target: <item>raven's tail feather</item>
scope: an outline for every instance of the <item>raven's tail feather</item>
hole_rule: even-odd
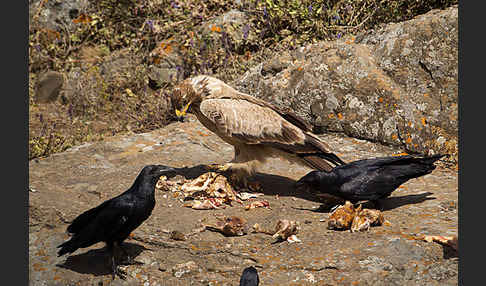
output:
[[[399,177],[403,177],[409,179],[413,178],[417,178],[431,173],[432,171],[436,169],[436,165],[434,165],[434,162],[447,155],[438,154],[438,155],[427,156],[421,157],[411,157],[408,163],[401,165],[396,165],[400,173],[395,176]]]

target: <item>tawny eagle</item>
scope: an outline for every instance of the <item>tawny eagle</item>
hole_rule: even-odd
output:
[[[258,170],[258,166],[266,161],[270,157],[278,157],[322,171],[330,171],[334,167],[329,164],[340,165],[345,164],[339,157],[329,151],[329,146],[312,133],[310,124],[288,110],[283,110],[262,100],[238,91],[216,78],[204,75],[200,75],[184,80],[175,87],[171,97],[171,102],[177,116],[181,119],[189,112],[193,113],[204,126],[216,134],[224,141],[234,146],[235,154],[232,161],[223,165],[215,165],[220,171],[229,170],[236,175],[237,180],[246,184],[246,178]]]

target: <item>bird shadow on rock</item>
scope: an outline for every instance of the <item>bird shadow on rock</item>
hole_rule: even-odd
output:
[[[363,208],[374,209],[378,209],[384,211],[391,210],[405,205],[412,204],[416,204],[421,203],[427,200],[435,199],[435,197],[430,197],[428,196],[434,193],[429,192],[425,192],[425,193],[392,197],[385,198],[379,201],[379,207],[370,201],[363,201],[361,204]],[[334,199],[336,200],[324,201],[321,200],[322,203],[320,207],[310,211],[322,213],[327,212],[331,212],[335,206],[344,204],[344,200]],[[361,203],[357,203],[353,205],[356,207]]]
[[[318,202],[322,201],[319,198],[309,192],[300,192],[296,190],[294,186],[296,181],[290,178],[282,176],[270,174],[262,173],[258,173],[248,179],[250,181],[257,181],[261,183],[262,187],[261,192],[267,195],[291,196],[308,200],[311,201]],[[211,171],[204,165],[196,165],[198,166],[179,168],[174,168],[176,171],[174,176],[178,174],[179,175],[183,176],[187,179],[194,179],[205,173]],[[171,176],[167,176],[170,178]]]
[[[311,211],[324,212],[329,211],[332,206],[336,206],[334,199],[331,204],[326,204],[326,200],[307,191],[300,191],[296,190],[295,185],[296,181],[290,178],[278,175],[262,173],[258,173],[249,178],[249,182],[255,180],[261,183],[263,187],[261,191],[263,194],[272,196],[277,195],[284,197],[284,196],[289,196],[299,198],[314,202],[323,203],[321,207]],[[421,203],[427,200],[435,199],[435,197],[428,197],[434,193],[426,192],[425,193],[409,195],[389,197],[385,199],[380,200],[381,210],[385,211],[400,207],[405,205]],[[173,168],[176,170],[175,175],[181,175],[188,179],[194,179],[205,173],[211,171],[203,164],[191,167]],[[372,202],[367,201],[363,203],[363,208],[375,208]]]
[[[455,258],[459,256],[458,251],[452,247],[447,245],[442,245],[443,253],[443,258],[446,259]]]
[[[380,200],[380,203],[383,211],[394,209],[405,205],[422,203],[423,202],[427,200],[432,200],[437,198],[433,197],[428,196],[434,194],[430,192],[427,192],[423,193],[410,195],[398,196],[389,197],[385,199]]]
[[[201,164],[196,166],[179,168],[172,167],[177,171],[172,175],[174,176],[179,175],[181,175],[190,180],[194,179],[205,173],[209,172],[210,171],[207,167],[207,165],[203,165]],[[169,178],[173,176],[171,176],[167,176]]]
[[[278,175],[268,174],[262,173],[258,173],[251,179],[261,182],[263,188],[262,193],[272,196],[277,195],[282,196],[280,197],[289,196],[304,199],[309,201],[318,202],[323,202],[320,198],[309,192],[305,191],[300,191],[296,190],[295,185],[296,181],[290,178]]]
[[[95,276],[100,276],[107,275],[112,273],[111,264],[111,254],[104,246],[103,248],[90,250],[84,253],[68,256],[64,263],[55,265],[58,267],[68,269],[81,274],[91,274]],[[142,251],[148,249],[143,246],[136,244],[124,242],[122,246],[130,256],[133,259],[139,255]],[[127,260],[125,256],[120,254],[122,251],[118,249],[116,258],[118,259],[120,265],[124,265]]]

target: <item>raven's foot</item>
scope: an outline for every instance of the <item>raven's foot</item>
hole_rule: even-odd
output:
[[[111,253],[111,257],[112,275],[112,279],[113,281],[117,275],[121,280],[126,280],[126,276],[127,274],[125,270],[121,269],[117,263],[115,256],[116,256],[116,249],[119,248],[121,248],[126,254],[126,250],[121,247],[115,243],[111,247],[110,245],[109,249]]]
[[[114,280],[117,275],[121,280],[126,280],[127,272],[119,267],[116,262],[115,259],[114,254],[112,257],[112,280]]]
[[[112,276],[112,280],[114,280],[116,275],[117,276],[121,279],[124,280],[126,280],[127,272],[123,269],[119,267],[121,266],[117,266],[116,269],[113,270]]]

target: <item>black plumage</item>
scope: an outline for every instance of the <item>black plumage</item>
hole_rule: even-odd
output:
[[[121,243],[128,237],[130,233],[143,223],[150,216],[155,205],[155,186],[160,176],[169,172],[175,171],[174,169],[160,165],[149,165],[144,167],[135,180],[132,186],[125,192],[81,214],[72,221],[67,230],[72,236],[69,240],[58,246],[58,256],[73,252],[80,248],[88,247],[99,242],[106,242],[107,248],[111,253],[111,260],[114,279],[115,274],[119,274],[115,260],[115,247],[120,247],[125,254],[127,254],[125,250],[121,247]]]
[[[330,172],[320,171],[313,171],[302,177],[296,184],[297,189],[301,190],[306,188],[312,192],[318,194],[329,194],[354,203],[364,200],[369,200],[377,204],[378,200],[386,198],[401,185],[413,178],[416,178],[431,173],[436,167],[434,163],[445,155],[435,155],[427,157],[417,157],[409,155],[404,156],[396,156],[375,158],[355,161],[347,164],[335,167]]]
[[[240,280],[240,286],[258,286],[259,284],[259,278],[257,270],[252,266],[245,268],[243,272],[242,273]]]

